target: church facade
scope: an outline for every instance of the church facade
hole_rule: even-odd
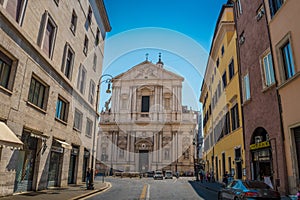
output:
[[[163,68],[163,63],[159,57],[159,61],[155,64],[147,60],[133,67],[127,71],[115,77],[111,80],[112,86],[112,94],[110,98],[106,103],[105,108],[101,113],[100,120],[100,128],[98,140],[97,157],[101,164],[106,170],[128,172],[146,172],[158,170],[172,170],[174,174],[177,170],[181,175],[192,175],[194,172],[195,148],[193,144],[197,133],[197,112],[187,109],[187,106],[182,106],[182,85],[184,78]]]

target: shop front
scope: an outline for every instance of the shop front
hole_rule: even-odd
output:
[[[273,182],[273,174],[272,155],[272,151],[271,144],[268,138],[267,134],[263,135],[255,136],[250,146],[251,156],[252,157],[251,164],[251,169],[252,179],[255,180],[266,181],[274,183]]]
[[[14,188],[14,192],[20,192],[29,191],[33,190],[34,178],[35,173],[37,165],[36,166],[37,151],[38,139],[32,135],[31,136],[31,132],[24,130],[22,134],[21,140],[24,144],[24,148],[14,155],[15,158],[18,164],[17,166],[16,164],[16,174]]]
[[[51,148],[50,157],[50,162],[48,174],[48,187],[58,187],[60,184],[60,180],[62,168],[63,158],[64,149],[59,141],[55,139],[53,139]]]
[[[90,152],[86,149],[84,149],[83,165],[82,174],[82,181],[85,182],[86,180],[86,173],[89,166],[89,164]]]
[[[73,146],[71,151],[70,160],[69,168],[68,179],[68,184],[76,184],[77,176],[78,166],[78,162],[79,148],[74,146]]]

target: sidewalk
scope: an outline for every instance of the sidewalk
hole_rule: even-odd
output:
[[[94,183],[94,190],[87,190],[85,184],[75,185],[69,185],[68,187],[62,188],[51,188],[46,190],[38,191],[32,191],[24,193],[15,194],[12,196],[0,197],[0,200],[76,200],[99,192],[104,190],[110,186],[110,183],[105,182],[103,183],[99,180],[95,180]]]
[[[207,182],[203,181],[201,184],[201,181],[195,181],[198,186],[201,187],[205,188],[206,189],[211,190],[215,192],[217,192],[222,189],[222,184],[218,182]],[[282,195],[281,200],[290,200],[293,199],[287,196],[283,196]]]

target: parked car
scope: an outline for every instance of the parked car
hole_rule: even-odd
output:
[[[153,176],[154,179],[157,180],[155,179],[159,179],[163,180],[163,175],[162,171],[155,171],[154,175]]]
[[[218,199],[242,200],[253,199],[263,199],[276,200],[280,200],[280,193],[270,188],[270,186],[263,182],[262,181],[250,180],[242,181],[244,180],[234,180],[218,192]]]
[[[173,174],[172,171],[168,170],[166,171],[165,172],[165,179],[172,179],[173,178]]]

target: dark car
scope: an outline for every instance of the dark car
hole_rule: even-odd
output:
[[[280,197],[281,199],[279,192],[276,191],[270,188],[270,186],[261,181],[251,180],[241,181],[243,180],[233,180],[230,184],[219,191],[218,195],[218,199],[242,200],[253,199],[261,199],[280,200]]]
[[[173,178],[173,174],[172,171],[168,170],[165,172],[165,179],[172,179]]]

